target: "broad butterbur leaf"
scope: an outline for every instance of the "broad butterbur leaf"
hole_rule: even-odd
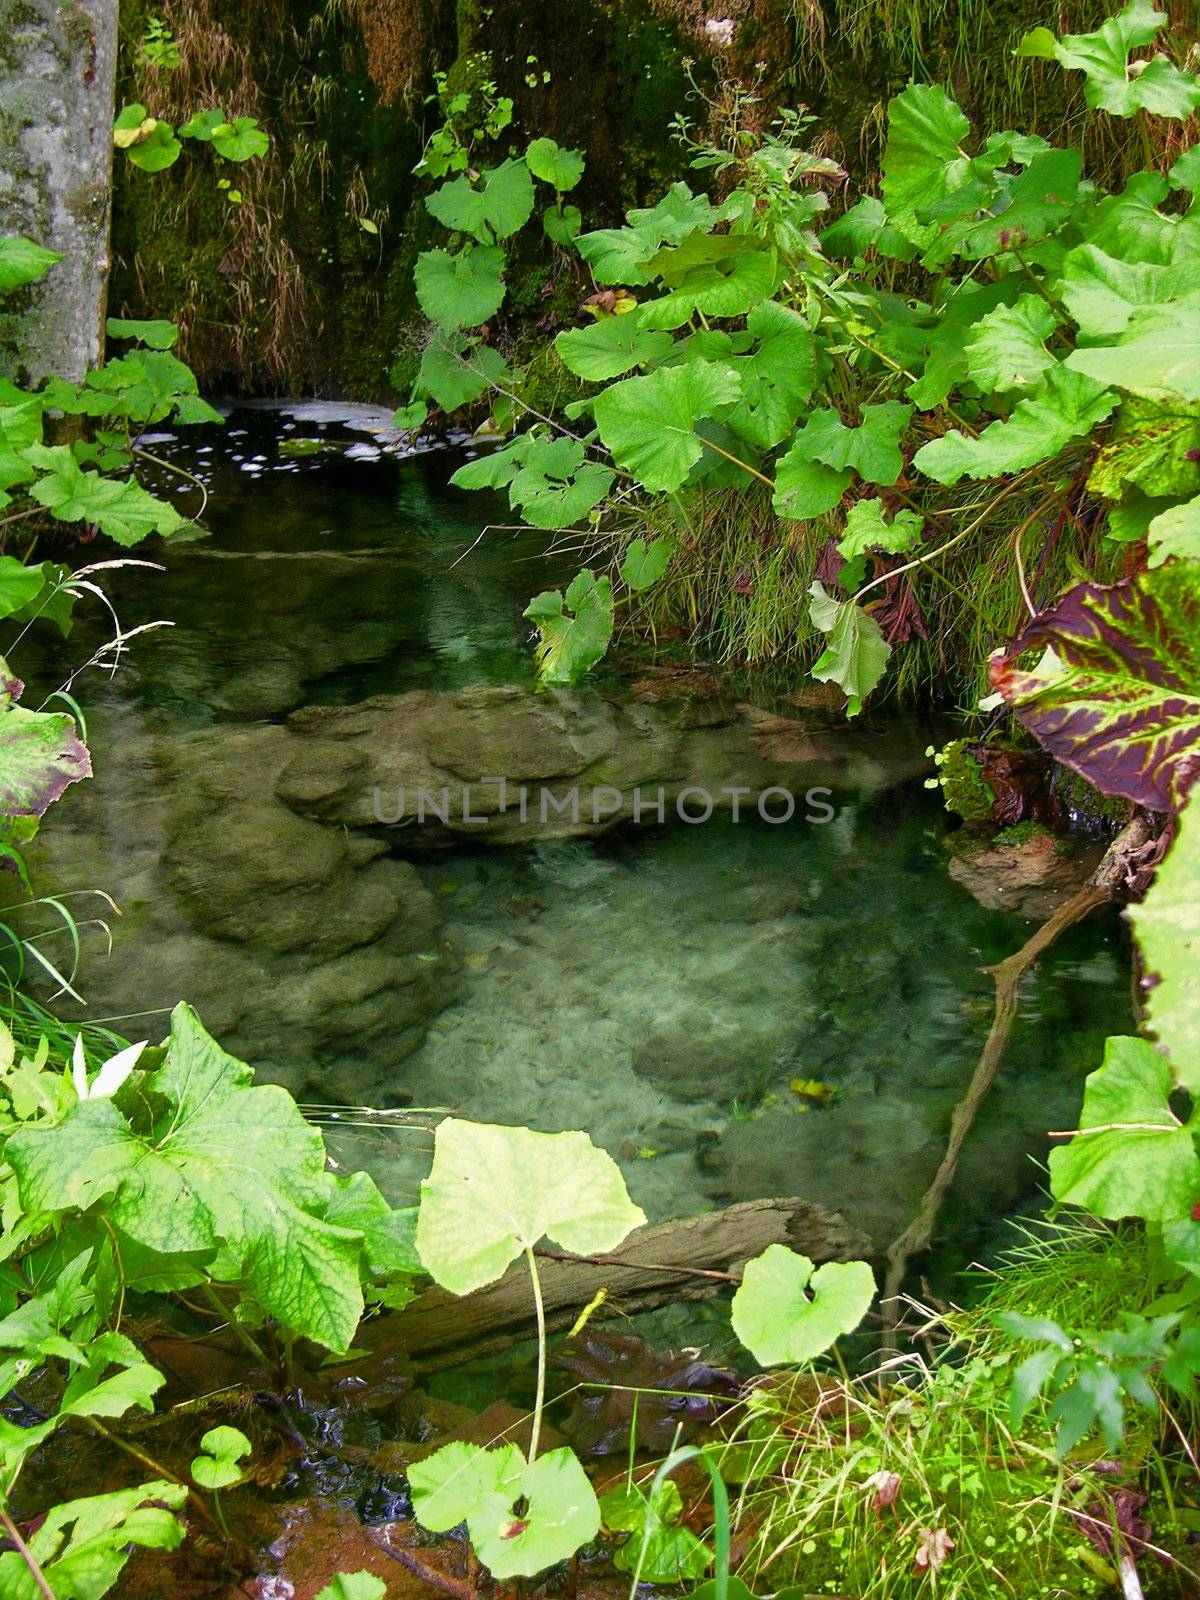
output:
[[[577,1457],[567,1448],[554,1450],[527,1464],[513,1444],[486,1451],[472,1444],[452,1443],[409,1468],[409,1480],[416,1518],[431,1531],[443,1532],[465,1521],[476,1554],[498,1580],[533,1575],[575,1553],[598,1533],[601,1518],[595,1493]]]
[[[612,316],[582,327],[563,331],[555,338],[555,347],[568,370],[580,378],[595,382],[603,382],[622,376],[639,366],[653,366],[670,354],[674,342],[670,334],[664,331],[643,329],[635,316]]]
[[[874,1275],[868,1262],[829,1262],[814,1270],[812,1260],[781,1245],[772,1245],[745,1265],[742,1282],[733,1299],[731,1318],[736,1335],[762,1366],[806,1362],[825,1352],[840,1337],[853,1331],[865,1317],[875,1293]]]
[[[510,159],[489,171],[476,183],[464,174],[446,183],[426,198],[426,208],[447,228],[468,233],[484,246],[508,238],[522,227],[532,213],[534,202],[534,191],[526,161]]]
[[[882,162],[882,194],[888,217],[906,238],[921,246],[929,245],[938,233],[937,225],[919,220],[931,207],[958,188],[969,164],[960,147],[970,132],[970,124],[960,109],[940,87],[913,84],[892,100],[888,109],[888,135]]]
[[[1130,907],[1127,914],[1135,932],[1147,976],[1154,980],[1144,993],[1147,1027],[1168,1053],[1175,1077],[1193,1096],[1200,1097],[1200,818],[1194,798],[1179,816],[1178,831],[1142,903]]]
[[[702,419],[719,415],[741,397],[741,380],[731,367],[698,359],[681,366],[663,369],[612,385],[595,398],[594,414],[601,438],[619,465],[634,475],[644,488],[653,491],[677,492],[705,450],[697,425]]]
[[[994,421],[974,440],[956,428],[922,446],[913,457],[914,464],[924,475],[945,486],[955,484],[964,476],[976,479],[1014,473],[1057,455],[1072,440],[1087,434],[1116,408],[1117,396],[1089,377],[1070,369],[1070,357],[1067,365],[1050,366],[1039,389],[1019,401],[1008,418]]]
[[[422,1186],[416,1241],[422,1263],[440,1285],[460,1296],[498,1279],[515,1259],[547,1235],[564,1250],[587,1254],[612,1250],[646,1217],[631,1201],[616,1163],[582,1132],[540,1133],[525,1128],[483,1124],[448,1118],[437,1126],[432,1170]]]
[[[492,387],[510,377],[503,357],[499,351],[483,343],[471,341],[456,333],[439,330],[422,355],[414,391],[417,396],[426,395],[448,414],[481,397]]]
[[[1127,325],[1114,344],[1076,349],[1066,359],[1066,367],[1096,381],[1152,400],[1200,402],[1200,290],[1180,304],[1142,306],[1131,313]]]
[[[614,604],[610,579],[605,575],[598,577],[589,569],[583,569],[571,582],[564,597],[560,591],[547,591],[535,596],[523,613],[537,628],[539,636],[536,652],[539,674],[543,681],[553,684],[568,684],[579,678],[603,656],[612,634]]]
[[[585,169],[585,160],[583,150],[562,148],[552,138],[542,137],[531,141],[526,149],[525,158],[529,171],[535,176],[550,184],[560,193],[569,192],[580,182]]]
[[[349,1347],[362,1310],[359,1270],[363,1233],[331,1225],[324,1219],[331,1192],[320,1134],[305,1121],[287,1092],[272,1085],[251,1086],[251,1069],[222,1050],[203,1029],[190,1006],[175,1007],[165,1059],[143,1084],[147,1105],[166,1107],[146,1129],[132,1127],[110,1099],[81,1101],[56,1122],[32,1124],[13,1133],[5,1150],[27,1209],[57,1212],[83,1210],[104,1196],[109,1223],[146,1247],[170,1255],[223,1248],[247,1293],[286,1327],[338,1351]]]
[[[672,555],[672,546],[669,540],[659,537],[648,544],[638,537],[630,541],[619,569],[622,580],[633,592],[639,592],[659,581],[666,571]]]
[[[184,1535],[184,1525],[174,1513],[182,1509],[187,1496],[186,1486],[162,1479],[112,1493],[55,1504],[26,1542],[56,1600],[101,1600],[117,1581],[134,1547],[171,1551],[179,1547]],[[7,1600],[44,1600],[45,1592],[18,1551],[0,1553],[0,1591]]]
[[[1058,1201],[1086,1207],[1097,1216],[1113,1220],[1131,1215],[1162,1222],[1187,1216],[1200,1193],[1200,1162],[1191,1130],[1182,1123],[1170,1104],[1173,1082],[1170,1061],[1150,1043],[1135,1037],[1108,1038],[1102,1067],[1087,1077],[1079,1129],[1066,1145],[1050,1153],[1051,1192]]]
[[[1052,754],[1106,794],[1119,795],[1157,812],[1180,810],[1200,768],[1200,565],[1174,560],[1117,585],[1077,584],[1054,607],[1034,618],[1009,652],[992,659],[990,677],[1021,721]],[[1024,669],[1017,665],[1022,654],[1037,646],[1048,652],[1036,668]]]
[[[241,1481],[245,1474],[239,1464],[252,1450],[251,1441],[238,1429],[225,1424],[206,1431],[200,1442],[200,1452],[191,1462],[191,1474],[196,1483],[209,1490],[226,1488]]]
[[[1186,120],[1200,104],[1200,84],[1195,77],[1176,68],[1165,56],[1158,54],[1134,63],[1129,60],[1131,52],[1151,45],[1168,16],[1149,0],[1128,0],[1123,9],[1090,34],[1066,35],[1059,41],[1045,26],[1025,35],[1015,54],[1057,60],[1062,66],[1085,73],[1084,97],[1088,106],[1126,119],[1144,110],[1160,116]]]
[[[176,324],[164,319],[140,320],[132,319],[108,318],[105,325],[108,337],[121,340],[128,339],[138,341],[158,350],[169,350],[177,341],[179,329]]]
[[[966,349],[968,376],[986,393],[1005,393],[1033,388],[1047,368],[1055,364],[1055,359],[1046,349],[1045,342],[1058,326],[1058,319],[1052,309],[1037,295],[1021,295],[1013,306],[1002,306],[982,317],[973,327]]]
[[[1147,541],[1149,549],[1149,565],[1152,569],[1172,557],[1200,561],[1200,495],[1189,501],[1175,505],[1161,512],[1150,521],[1147,530]]]
[[[663,1478],[649,1498],[638,1486],[621,1484],[600,1498],[601,1525],[612,1532],[626,1532],[631,1536],[616,1552],[613,1563],[620,1571],[640,1573],[640,1582],[673,1584],[700,1579],[708,1569],[713,1559],[712,1551],[682,1523],[683,1501],[677,1485],[672,1479]]]
[[[1084,336],[1090,339],[1107,339],[1122,334],[1137,310],[1182,299],[1200,291],[1200,258],[1189,257],[1175,263],[1154,263],[1116,259],[1090,242],[1076,247],[1065,257],[1057,292]]]
[[[61,253],[47,249],[20,235],[0,236],[0,295],[8,294],[26,285],[40,280],[62,257]]]
[[[413,271],[418,302],[429,319],[447,330],[478,326],[493,316],[503,301],[505,290],[503,275],[505,260],[503,251],[496,246],[476,244],[453,255],[442,249],[422,252]]]
[[[223,121],[212,127],[210,135],[212,148],[221,158],[236,163],[241,163],[266,154],[269,147],[269,137],[258,125],[257,119],[247,116],[240,116],[228,122]]]
[[[841,602],[829,595],[821,581],[814,581],[810,588],[810,617],[814,625],[829,636],[829,643],[814,665],[811,674],[818,682],[836,682],[847,696],[847,718],[859,714],[862,702],[880,681],[891,653],[891,647],[884,638],[878,623],[862,607],[851,601]]]

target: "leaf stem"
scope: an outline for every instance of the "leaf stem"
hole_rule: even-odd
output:
[[[245,1327],[235,1319],[216,1293],[211,1284],[205,1283],[200,1286],[204,1299],[225,1319],[225,1323],[253,1357],[269,1372],[272,1367],[272,1362],[266,1353]]]
[[[546,1360],[547,1360],[545,1311],[537,1263],[532,1246],[527,1246],[525,1251],[531,1278],[537,1324],[538,1348],[538,1363],[535,1402],[528,1458],[528,1462],[531,1466],[537,1455],[545,1396]]]
[[[0,1504],[0,1521],[15,1549],[25,1564],[39,1590],[46,1600],[56,1600],[56,1596],[39,1564],[4,1507]]]

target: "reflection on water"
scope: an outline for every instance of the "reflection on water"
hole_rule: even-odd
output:
[[[463,847],[409,863],[385,856],[380,841],[292,819],[269,791],[272,727],[301,705],[491,682],[533,686],[522,610],[532,592],[567,580],[575,563],[546,560],[540,535],[479,531],[489,506],[446,487],[450,456],[391,461],[337,427],[239,411],[226,431],[188,445],[158,443],[208,480],[212,538],[163,551],[165,574],[121,573],[111,586],[125,627],[167,616],[176,626],[138,641],[132,667],[107,686],[84,682],[98,775],[58,806],[36,851],[46,885],[107,888],[125,909],[107,961],[93,933],[83,983],[92,1015],[147,1013],[187,996],[227,1045],[310,1101],[451,1106],[475,1118],[587,1129],[620,1159],[636,1197],[658,1217],[764,1194],[797,1194],[843,1208],[882,1244],[902,1227],[929,1179],[988,1026],[991,985],[979,968],[1016,947],[1028,928],[1018,917],[983,910],[945,871],[942,810],[917,780],[844,792],[827,826],[720,820],[507,850]],[[1075,929],[1028,980],[1007,1065],[970,1142],[947,1222],[952,1252],[972,1250],[991,1218],[1030,1198],[1047,1127],[1068,1127],[1105,1035],[1128,1027],[1124,945],[1113,919]],[[418,1134],[334,1135],[339,1157],[372,1166],[397,1197],[411,1193],[427,1159]],[[161,1032],[160,1014],[123,1024],[132,1037]],[[328,436],[339,448],[296,454],[294,440]],[[91,620],[70,641],[84,655]]]

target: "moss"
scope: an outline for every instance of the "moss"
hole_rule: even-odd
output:
[[[1098,834],[1109,833],[1123,826],[1129,819],[1132,813],[1130,802],[1121,797],[1103,795],[1081,775],[1059,764],[1055,769],[1052,782],[1055,795],[1072,828],[1084,832]]]
[[[992,842],[995,846],[1003,848],[1017,848],[1039,837],[1053,838],[1048,829],[1035,821],[1025,821],[1005,828],[994,836]]]
[[[946,809],[956,814],[967,824],[991,822],[995,796],[983,776],[980,764],[971,753],[968,741],[959,739],[950,742],[932,756],[938,768],[938,781],[942,789]]]

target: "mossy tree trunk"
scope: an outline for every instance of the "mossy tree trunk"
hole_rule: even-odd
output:
[[[101,359],[108,270],[114,92],[117,52],[117,0],[0,0],[0,234],[21,234],[64,257],[0,326],[0,368],[34,381],[53,373],[77,382]]]

